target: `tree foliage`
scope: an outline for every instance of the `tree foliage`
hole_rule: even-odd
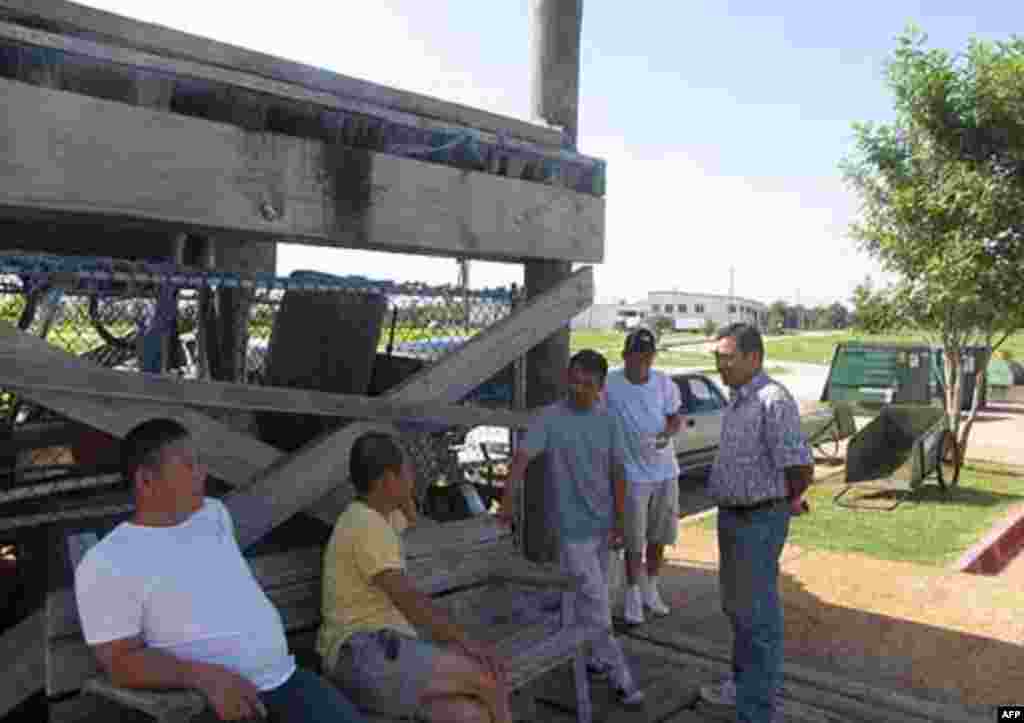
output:
[[[897,325],[897,313],[884,291],[875,290],[872,279],[869,275],[862,283],[855,287],[851,301],[854,306],[852,324],[859,331],[871,334],[879,334],[889,331],[894,330]]]
[[[881,292],[859,286],[854,298],[859,326],[883,329],[896,320],[915,326],[946,350],[946,409],[963,451],[976,413],[977,394],[970,418],[960,428],[960,361],[966,346],[987,345],[996,348],[1024,323],[1020,302],[1024,297],[1024,40],[1014,38],[1005,42],[970,41],[964,54],[928,48],[926,35],[911,27],[900,37],[887,65],[887,83],[893,95],[896,118],[891,124],[855,124],[855,151],[841,164],[845,177],[861,199],[860,217],[850,228],[859,245],[899,279],[893,288]]]
[[[769,329],[774,330],[779,329],[785,326],[786,318],[788,309],[788,305],[782,300],[778,300],[770,305],[768,315],[768,325]]]

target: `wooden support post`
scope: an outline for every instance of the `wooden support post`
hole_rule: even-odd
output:
[[[178,358],[179,354],[175,346],[178,342],[177,292],[175,292],[174,299],[175,309],[172,317],[171,328],[162,338],[160,342],[161,346],[160,371],[165,373],[172,367],[172,361]],[[171,243],[171,259],[174,264],[179,267],[183,265],[184,261],[187,236],[183,231],[175,235]]]
[[[534,115],[563,128],[565,144],[575,149],[578,125],[579,53],[582,18],[582,0],[532,0],[531,9],[533,18],[532,51],[532,102]],[[528,467],[523,503],[525,526],[523,537],[523,553],[529,560],[548,561],[557,559],[557,526],[554,519],[555,505],[553,486],[545,479],[543,459],[538,459]],[[532,408],[554,402],[564,393],[563,377],[569,361],[569,328],[567,324],[527,354],[527,405]],[[526,295],[529,299],[560,283],[571,274],[571,262],[547,261],[529,261],[525,266]]]
[[[216,337],[216,291],[208,288],[202,288],[199,293],[196,327],[197,353],[199,367],[198,372],[198,380],[205,381],[212,379],[211,353],[213,346],[212,340]],[[206,271],[211,271],[216,268],[216,253],[213,238],[200,238],[193,263]]]
[[[524,529],[522,534],[523,554],[528,559],[538,562],[550,562],[557,559],[558,540],[554,488],[545,475],[545,460],[542,456],[528,465],[523,496],[523,513]],[[529,351],[526,357],[526,399],[528,408],[537,408],[557,401],[564,392],[563,376],[568,365],[569,355],[569,332],[567,324]],[[526,264],[525,277],[526,295],[529,300],[565,280],[571,273],[571,264],[560,262],[532,262]]]
[[[215,380],[242,382],[245,374],[249,334],[249,315],[254,294],[250,289],[232,288],[216,289],[218,315],[217,336],[213,343],[216,353],[211,355],[211,374]],[[208,243],[212,243],[216,269],[249,272],[274,272],[276,265],[276,242],[245,242],[229,239],[209,239]]]

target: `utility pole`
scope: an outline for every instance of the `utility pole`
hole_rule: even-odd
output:
[[[734,284],[735,278],[735,267],[731,265],[729,270],[730,274],[729,295],[729,320],[732,324],[734,320],[733,316],[735,307],[735,288]]]

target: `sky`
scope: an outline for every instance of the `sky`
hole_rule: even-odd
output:
[[[846,232],[859,207],[855,195],[845,187],[837,164],[852,150],[852,122],[892,120],[892,99],[884,83],[884,63],[908,22],[916,22],[928,35],[930,45],[960,52],[971,36],[1000,40],[1024,28],[1024,6],[1003,0],[956,1],[864,0],[858,3],[816,3],[805,0],[706,0],[702,2],[585,0],[582,32],[579,151],[608,161],[605,262],[596,267],[597,300],[640,299],[657,290],[728,294],[730,267],[735,267],[735,294],[769,303],[777,299],[808,304],[846,302],[867,273],[882,279],[875,262],[858,251]],[[88,5],[368,80],[530,121],[530,0],[403,0],[327,3],[322,0],[294,0],[278,5],[228,0],[85,0]],[[279,274],[302,268],[401,281],[456,282],[455,260],[281,244],[278,253]],[[470,281],[475,286],[522,283],[522,265],[473,262]]]

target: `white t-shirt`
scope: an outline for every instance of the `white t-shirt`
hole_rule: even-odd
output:
[[[606,398],[608,407],[620,424],[625,447],[623,455],[627,481],[632,492],[668,480],[675,480],[680,473],[672,438],[663,449],[657,449],[654,443],[656,435],[665,430],[666,416],[679,413],[681,405],[681,395],[675,383],[667,374],[651,369],[646,384],[635,384],[627,379],[622,368],[609,373],[606,384]]]
[[[220,501],[207,497],[202,508],[181,524],[169,527],[152,527],[123,522],[85,554],[75,573],[75,588],[80,619],[86,643],[94,645],[141,634],[147,646],[160,649],[182,659],[223,665],[251,681],[259,690],[271,690],[286,682],[295,670],[294,656],[290,655],[281,617],[255,579],[236,542],[231,516]]]

